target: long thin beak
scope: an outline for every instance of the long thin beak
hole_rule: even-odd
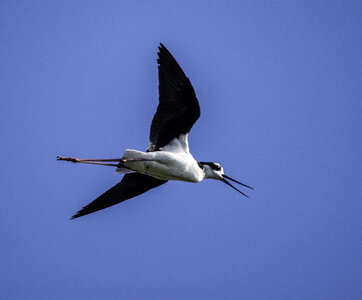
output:
[[[237,183],[250,189],[254,189],[253,188],[236,180],[231,178],[231,177],[225,175],[225,174],[221,175],[223,176],[222,181],[223,182],[231,187],[246,197],[248,197],[248,195],[247,195],[235,187],[224,178],[226,178]]]
[[[249,186],[234,179],[224,174],[223,173],[223,177],[224,177],[228,179],[241,185],[250,189],[254,189],[254,188]]]

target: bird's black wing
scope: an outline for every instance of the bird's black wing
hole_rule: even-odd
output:
[[[92,202],[85,206],[70,219],[73,219],[95,212],[114,205],[139,195],[151,189],[161,185],[167,182],[167,180],[162,180],[142,174],[138,173],[131,173],[124,176],[121,181],[96,199]]]
[[[193,88],[189,79],[184,73],[178,63],[164,45],[160,44],[159,48],[158,57],[159,91],[159,104],[152,121],[150,133],[150,146],[148,151],[154,151],[168,144],[173,138],[177,138],[182,134],[188,134],[194,124],[200,116],[200,107]]]

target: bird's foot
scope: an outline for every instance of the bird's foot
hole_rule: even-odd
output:
[[[57,160],[61,160],[68,161],[75,163],[80,162],[80,159],[71,157],[67,157],[57,156]]]

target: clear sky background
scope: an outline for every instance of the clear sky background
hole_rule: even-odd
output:
[[[0,134],[1,141],[0,278],[0,299],[362,299],[362,253],[362,1],[155,1],[0,1]],[[249,200],[220,182],[209,180],[198,184],[172,182],[119,205],[73,221],[68,217],[122,179],[112,168],[72,164],[54,160],[57,155],[97,158],[120,157],[126,148],[144,150],[148,145],[149,126],[158,103],[157,48],[159,41],[166,45],[190,78],[198,96],[202,112],[190,135],[190,148],[196,160],[220,162],[226,174],[255,187]]]

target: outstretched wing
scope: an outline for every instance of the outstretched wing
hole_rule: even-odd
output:
[[[73,219],[95,212],[114,205],[139,195],[151,189],[161,185],[167,182],[167,180],[160,180],[150,176],[138,173],[134,173],[130,174],[126,174],[118,184],[117,184],[100,196],[97,199],[85,206],[70,219]]]
[[[164,45],[160,44],[159,48],[158,57],[159,91],[159,104],[152,121],[150,133],[150,146],[147,151],[155,151],[169,144],[174,138],[178,139],[182,135],[186,145],[188,152],[187,139],[187,135],[200,115],[200,107],[193,88],[189,79],[184,73],[178,63]]]

